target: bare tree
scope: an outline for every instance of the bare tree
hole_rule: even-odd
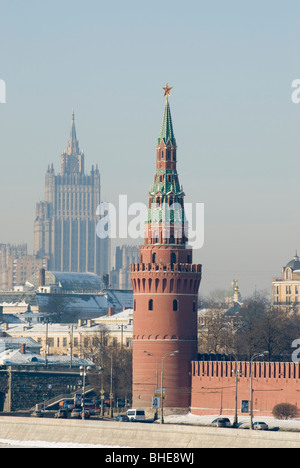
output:
[[[96,364],[96,368],[94,372],[88,378],[95,388],[99,395],[102,389],[108,397],[112,389],[115,400],[118,398],[131,400],[132,390],[132,349],[115,344],[112,340],[107,328],[103,326],[92,336],[83,336],[82,339],[84,356],[89,358]],[[97,369],[99,367],[103,370],[100,373]]]
[[[225,310],[222,308],[212,308],[214,309],[209,309],[203,313],[198,335],[199,352],[206,353],[228,353],[229,342],[231,347],[233,333],[231,328],[225,315]]]

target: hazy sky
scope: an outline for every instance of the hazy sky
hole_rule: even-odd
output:
[[[269,0],[153,1],[51,0],[0,0],[0,78],[7,83],[7,103],[0,105],[0,162],[0,242],[27,242],[31,250],[33,243],[33,226],[36,202],[44,198],[44,176],[49,162],[59,171],[60,157],[69,137],[72,106],[75,110],[77,133],[81,149],[85,152],[87,169],[98,162],[102,178],[102,198],[117,204],[119,194],[128,194],[130,201],[146,202],[155,169],[155,148],[160,129],[164,105],[162,88],[167,81],[173,88],[170,100],[174,129],[178,147],[178,172],[189,202],[205,203],[205,245],[195,253],[195,260],[203,264],[202,295],[216,288],[228,288],[233,278],[239,278],[242,296],[250,294],[256,289],[271,289],[272,276],[281,275],[281,267],[289,261],[300,246],[300,106],[292,103],[292,81],[300,77],[300,0]]]

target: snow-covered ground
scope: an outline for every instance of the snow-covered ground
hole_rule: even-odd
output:
[[[59,443],[43,441],[22,441],[6,439],[0,439],[0,448],[8,446],[15,448],[56,448],[64,449],[68,448],[79,449],[88,449],[111,448],[126,448],[128,447],[113,446],[90,444],[70,443],[72,442],[64,443]]]
[[[225,417],[230,419],[231,423],[233,423],[233,416],[221,415],[197,416],[189,413],[185,415],[176,415],[164,416],[165,423],[174,424],[204,425],[209,426],[216,418],[221,417]],[[279,428],[281,430],[300,431],[300,418],[284,421],[286,420],[278,420],[271,417],[263,417],[254,417],[254,422],[264,422],[268,425],[270,430],[275,430]],[[248,428],[250,424],[250,416],[238,416],[238,422],[241,428],[242,427]]]

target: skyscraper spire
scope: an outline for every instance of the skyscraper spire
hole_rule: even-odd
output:
[[[63,152],[61,158],[61,174],[70,173],[80,173],[84,174],[84,154],[79,148],[79,143],[77,139],[76,133],[75,120],[75,116],[74,109],[72,109],[72,117],[70,135],[68,142],[66,151]]]
[[[72,120],[71,125],[70,138],[68,142],[67,150],[67,154],[70,155],[77,156],[79,153],[79,146],[76,134],[75,119],[74,107],[72,110]]]

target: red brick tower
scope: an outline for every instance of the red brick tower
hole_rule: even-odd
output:
[[[168,97],[171,89],[167,84],[165,89],[166,102],[160,136],[157,145],[156,171],[153,184],[149,193],[148,219],[145,224],[145,241],[140,250],[140,263],[131,265],[131,278],[134,294],[133,359],[133,407],[150,408],[156,388],[161,388],[161,379],[163,370],[163,387],[165,391],[164,408],[186,408],[190,407],[191,381],[191,361],[197,359],[197,311],[198,291],[201,279],[201,265],[192,263],[192,249],[187,246],[187,224],[184,211],[184,193],[179,181],[176,166],[177,157],[176,152],[177,148],[174,134]]]

